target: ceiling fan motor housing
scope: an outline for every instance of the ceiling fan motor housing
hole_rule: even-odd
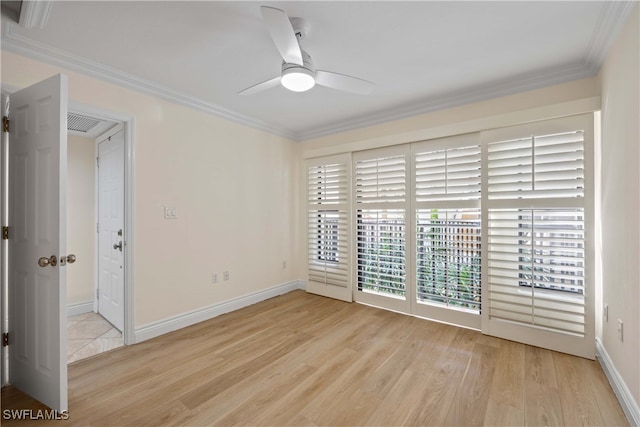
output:
[[[305,50],[301,50],[303,61],[303,65],[294,64],[283,61],[282,68],[282,74],[284,74],[286,70],[296,69],[298,70],[303,69],[307,70],[313,74],[314,72],[313,62],[309,54]]]

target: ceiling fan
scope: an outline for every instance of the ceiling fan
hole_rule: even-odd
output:
[[[315,70],[310,55],[300,47],[300,41],[308,32],[308,24],[301,18],[289,18],[283,10],[266,6],[261,6],[261,13],[266,26],[276,47],[283,59],[281,75],[249,87],[239,92],[240,95],[250,95],[276,86],[280,84],[291,91],[302,92],[309,90],[316,84],[335,89],[357,94],[369,94],[376,87],[373,83],[355,77],[329,71]]]

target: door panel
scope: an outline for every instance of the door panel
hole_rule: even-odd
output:
[[[98,202],[99,224],[98,264],[99,272],[98,285],[99,291],[98,308],[101,315],[122,332],[124,324],[124,272],[123,267],[124,237],[124,133],[121,129],[119,132],[109,137],[98,144],[99,167],[98,172]]]
[[[53,409],[67,411],[66,316],[66,266],[59,261],[66,255],[66,206],[67,76],[58,75],[11,95],[9,116],[11,121],[9,156],[10,171],[9,184],[9,225],[10,229],[9,250],[9,329],[10,341],[9,350],[10,366],[9,381],[15,386]],[[57,261],[41,267],[38,260],[43,257]]]

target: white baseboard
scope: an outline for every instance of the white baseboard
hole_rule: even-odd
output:
[[[299,280],[295,280],[290,282],[256,292],[194,311],[185,313],[171,318],[145,325],[135,330],[134,335],[134,342],[137,343],[171,332],[209,319],[216,317],[222,314],[237,310],[273,297],[287,293],[299,289],[304,289],[304,281]]]
[[[596,355],[622,408],[631,425],[636,426],[640,426],[640,408],[623,379],[615,367],[603,344],[599,338],[596,338]]]
[[[67,306],[67,317],[93,312],[93,302],[91,301],[89,302],[72,304]]]

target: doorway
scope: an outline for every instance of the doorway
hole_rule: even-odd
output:
[[[67,321],[67,362],[71,363],[124,345],[125,305],[124,222],[125,210],[124,187],[125,175],[125,124],[119,121],[104,119],[73,111],[68,113],[67,125],[68,129],[68,195],[67,202],[69,250],[85,254],[85,261],[80,268],[69,272],[67,283],[68,316]]]

